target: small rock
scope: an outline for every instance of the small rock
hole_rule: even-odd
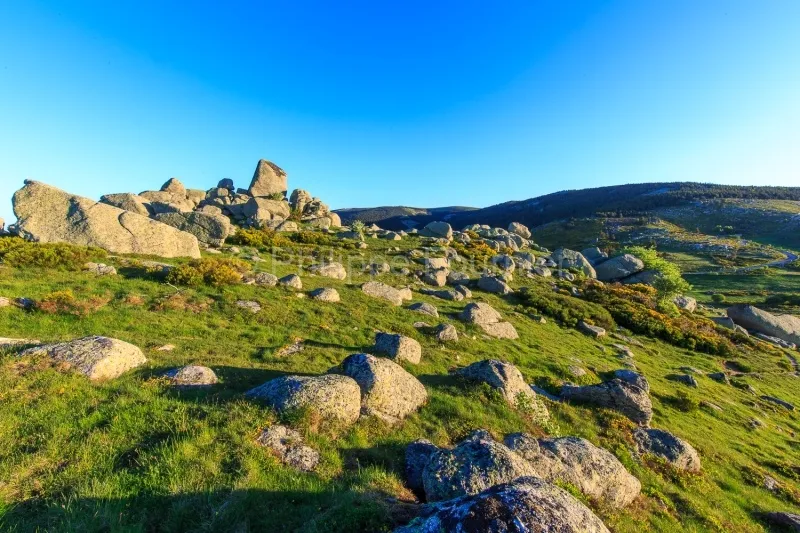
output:
[[[312,291],[309,294],[312,299],[325,302],[335,303],[340,302],[340,296],[337,290],[333,288],[320,288]]]
[[[257,313],[262,309],[259,303],[255,301],[243,300],[237,300],[236,303],[237,306],[248,311],[252,313]]]
[[[301,279],[298,275],[294,274],[290,274],[284,277],[283,277],[278,280],[278,284],[282,286],[297,289],[299,290],[302,289],[302,283]]]
[[[410,310],[438,318],[439,314],[437,308],[433,305],[429,303],[424,302],[420,302],[411,305],[407,308]]]
[[[441,343],[454,342],[458,341],[458,334],[456,329],[453,325],[449,324],[441,324],[437,327],[436,334],[436,340]]]
[[[301,435],[296,431],[281,425],[275,425],[263,430],[255,441],[260,445],[269,448],[278,458],[282,462],[300,471],[309,472],[316,468],[320,460],[320,456],[318,452],[304,444]]]
[[[602,337],[606,335],[606,330],[598,326],[593,325],[589,324],[582,320],[578,325],[578,329],[583,333],[589,336],[594,338],[598,338]]]
[[[416,340],[402,335],[380,332],[376,334],[374,350],[379,353],[383,353],[387,355],[391,358],[398,361],[406,361],[413,364],[417,364],[421,361],[422,350],[421,345]]]
[[[182,367],[168,371],[165,375],[175,385],[181,387],[194,387],[209,386],[218,383],[218,379],[213,370],[205,366],[193,365]]]

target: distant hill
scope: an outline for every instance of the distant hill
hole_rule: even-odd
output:
[[[357,209],[346,209],[337,211],[345,224],[357,219],[370,223],[375,223],[386,229],[402,229],[416,225],[420,226],[434,220],[445,220],[458,229],[469,224],[478,223],[504,227],[514,220],[533,227],[559,220],[596,216],[629,216],[645,214],[670,208],[689,208],[693,205],[708,207],[709,202],[727,200],[759,200],[784,201],[784,205],[800,201],[800,187],[738,186],[682,182],[620,185],[578,190],[563,191],[521,201],[512,201],[480,209],[457,207],[428,208],[384,207]],[[800,213],[800,206],[794,214]]]

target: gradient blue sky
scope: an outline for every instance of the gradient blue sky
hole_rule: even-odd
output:
[[[28,176],[95,199],[104,193],[157,189],[168,177],[177,176],[188,186],[207,189],[226,176],[246,188],[258,158],[269,158],[288,171],[290,188],[305,188],[337,208],[378,205],[487,205],[567,189],[633,182],[674,180],[800,186],[800,4],[797,0],[583,1],[457,1],[376,0],[364,1],[196,2],[190,7],[160,0],[50,2],[6,0],[0,3],[0,215],[11,221],[10,197]]]

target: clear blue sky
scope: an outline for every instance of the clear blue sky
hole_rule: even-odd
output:
[[[104,193],[155,189],[174,175],[190,186],[207,189],[226,176],[246,188],[258,158],[269,158],[288,171],[290,188],[305,188],[337,208],[376,205],[487,205],[567,189],[642,181],[691,180],[744,184],[800,185],[800,4],[797,0],[553,1],[425,0],[209,2],[125,1],[68,1],[5,0],[0,3],[0,216],[12,219],[9,198],[28,176],[95,199]]]

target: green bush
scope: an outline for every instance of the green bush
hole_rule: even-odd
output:
[[[49,268],[74,271],[81,270],[84,264],[88,262],[105,258],[107,255],[105,251],[97,248],[89,247],[84,247],[63,243],[39,243],[26,241],[17,237],[5,237],[0,239],[0,259],[7,265],[17,267],[30,267]]]
[[[522,294],[522,304],[531,309],[536,313],[545,315],[559,321],[565,325],[572,327],[576,326],[582,319],[607,329],[613,328],[615,324],[614,320],[609,312],[601,306],[544,288],[534,287],[529,287],[527,291]]]
[[[722,303],[726,302],[727,298],[724,294],[714,293],[711,298],[713,302],[718,303]]]
[[[239,229],[236,234],[228,239],[228,242],[232,244],[256,247],[260,249],[280,248],[290,245],[290,241],[273,230],[265,229]]]
[[[653,285],[662,299],[670,299],[675,296],[689,291],[691,287],[681,275],[680,269],[677,265],[666,260],[660,257],[655,249],[637,246],[626,248],[623,252],[631,254],[642,260],[646,270],[655,270],[661,275],[656,278]]]
[[[166,281],[175,285],[196,286],[203,284],[215,286],[230,285],[238,282],[244,273],[249,270],[248,264],[242,260],[231,258],[204,258],[179,265],[170,270],[166,277]]]

